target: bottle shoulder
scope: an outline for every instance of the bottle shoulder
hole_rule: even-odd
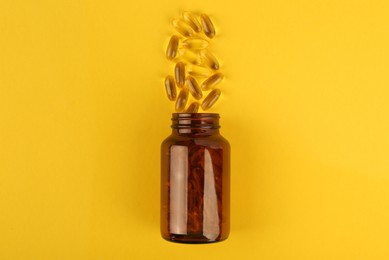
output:
[[[230,146],[228,140],[221,135],[220,134],[206,135],[200,135],[196,136],[190,135],[181,135],[171,134],[162,142],[162,146],[170,146],[174,145],[189,146],[196,146],[194,145],[207,146],[225,148],[229,148]]]

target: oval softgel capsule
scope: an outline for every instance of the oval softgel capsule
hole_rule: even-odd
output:
[[[216,34],[214,25],[213,24],[211,20],[208,15],[203,13],[203,14],[200,15],[200,18],[204,33],[207,37],[211,39],[214,38],[215,34]]]
[[[217,85],[223,80],[224,76],[222,73],[218,72],[211,76],[202,83],[202,90],[206,91],[211,89],[213,88]]]
[[[184,21],[188,23],[194,31],[198,33],[202,31],[201,25],[197,18],[193,13],[189,12],[183,12],[183,17]]]
[[[199,109],[200,105],[198,102],[195,102],[191,103],[185,111],[187,113],[197,113]]]
[[[219,98],[221,94],[221,91],[218,89],[214,89],[206,96],[201,105],[202,110],[206,111],[207,110],[211,108],[216,102]]]
[[[175,77],[176,83],[178,87],[183,87],[185,83],[185,64],[182,62],[177,62],[175,68]]]
[[[169,75],[165,78],[165,86],[166,92],[168,99],[172,101],[176,100],[176,95],[177,97],[176,90],[176,85],[173,76]]]
[[[175,35],[173,35],[170,40],[166,51],[166,55],[167,59],[172,60],[177,56],[178,49],[179,45],[179,37]]]
[[[177,112],[182,112],[185,108],[186,104],[188,100],[189,91],[185,88],[183,88],[180,92],[177,98],[175,108]]]
[[[198,100],[202,98],[202,91],[195,78],[191,76],[187,76],[186,83],[186,84],[188,87],[191,94],[194,98]]]

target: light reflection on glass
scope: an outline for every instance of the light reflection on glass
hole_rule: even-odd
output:
[[[204,151],[204,193],[203,228],[203,234],[209,239],[216,239],[219,233],[219,226],[218,205],[217,194],[216,190],[215,179],[212,160],[210,153],[207,148]]]
[[[170,174],[170,192],[169,196],[170,200],[170,232],[177,234],[187,234],[187,208],[188,208],[187,204],[188,200],[187,201],[188,165],[188,148],[184,146],[172,146],[171,149],[170,163],[171,167]]]

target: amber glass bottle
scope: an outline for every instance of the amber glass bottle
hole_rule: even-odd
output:
[[[219,134],[219,114],[209,113],[174,113],[172,119],[172,134],[163,141],[161,148],[161,234],[164,239],[175,242],[188,243],[205,243],[221,241],[227,238],[229,234],[230,196],[230,146],[227,140]]]

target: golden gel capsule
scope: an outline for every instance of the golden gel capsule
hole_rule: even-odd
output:
[[[175,108],[177,112],[182,112],[185,108],[186,104],[188,100],[188,95],[189,93],[187,89],[185,88],[183,88],[180,92],[178,96],[176,101]]]
[[[202,50],[201,52],[201,56],[204,61],[204,63],[208,65],[208,66],[214,70],[218,70],[220,68],[219,63],[216,57],[208,50]]]
[[[183,14],[183,18],[191,27],[196,33],[201,32],[201,25],[196,17],[193,13],[189,12],[184,12]]]
[[[176,87],[175,82],[173,76],[168,75],[165,79],[165,86],[167,95],[169,100],[173,101],[175,100],[177,95],[176,91]]]
[[[212,71],[208,68],[200,66],[195,65],[191,65],[187,70],[189,75],[196,77],[209,77],[212,73]]]
[[[224,76],[223,74],[219,72],[213,75],[206,80],[202,83],[202,90],[206,91],[211,89],[217,85],[223,80]]]
[[[203,27],[204,32],[207,37],[212,38],[215,36],[215,29],[213,24],[211,20],[208,15],[204,14],[201,14],[200,17],[201,23]]]
[[[188,113],[197,113],[200,105],[198,102],[193,102],[186,110],[185,112]]]
[[[191,76],[188,76],[186,80],[186,84],[188,87],[191,94],[194,98],[198,100],[202,98],[202,92],[196,80],[196,79]]]
[[[202,109],[203,110],[205,111],[212,107],[214,104],[219,98],[221,94],[221,93],[220,89],[215,89],[211,91],[203,101],[201,105]]]
[[[173,27],[177,30],[176,31],[183,35],[183,36],[187,37],[191,37],[193,35],[193,31],[192,29],[187,23],[180,19],[174,19],[172,22]]]
[[[175,35],[173,35],[170,40],[167,48],[166,55],[167,59],[171,60],[175,58],[177,55],[177,53],[179,45],[179,37]]]
[[[186,49],[187,50],[180,51],[180,58],[181,58],[189,63],[197,65],[200,65],[201,63],[201,58],[199,53],[191,51]]]
[[[185,64],[182,62],[178,62],[175,67],[175,79],[178,87],[183,87],[185,83]]]
[[[194,50],[198,50],[207,48],[209,44],[207,40],[199,38],[191,38],[183,41],[183,44],[186,48]]]

